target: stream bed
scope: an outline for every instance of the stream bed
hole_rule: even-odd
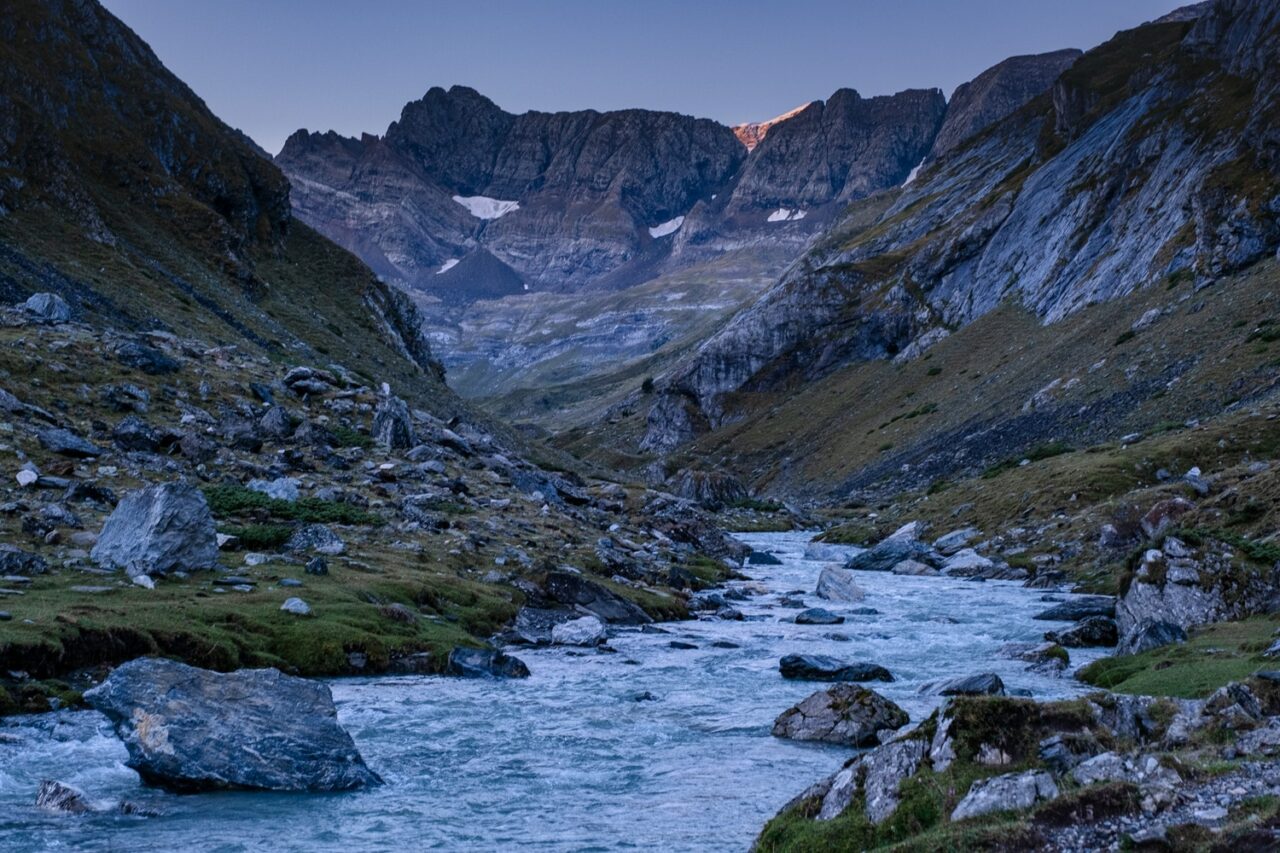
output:
[[[855,753],[845,748],[783,741],[769,735],[775,716],[824,685],[782,680],[777,661],[787,653],[812,653],[883,664],[898,680],[868,685],[905,708],[915,723],[940,702],[919,688],[941,678],[995,670],[1011,690],[1026,690],[1038,698],[1056,698],[1086,691],[1077,681],[1028,673],[1025,664],[995,655],[1005,642],[1040,640],[1044,630],[1060,625],[1031,619],[1051,605],[1018,583],[860,573],[866,600],[848,606],[821,601],[811,594],[822,563],[803,559],[808,533],[741,534],[753,548],[774,553],[783,564],[744,569],[766,592],[733,603],[747,620],[665,623],[662,634],[626,629],[609,641],[618,654],[560,648],[512,649],[534,673],[521,681],[467,680],[436,677],[376,677],[332,681],[341,720],[386,786],[349,794],[224,793],[178,796],[142,787],[105,719],[95,712],[66,712],[0,720],[0,849],[7,851],[80,850],[103,851],[412,850],[669,851],[746,850],[765,822],[792,797]],[[126,798],[160,813],[146,818],[109,813],[78,817],[43,813],[32,805],[41,779],[57,779],[77,786],[106,806]],[[809,626],[783,622],[797,611],[777,606],[781,595],[803,589],[806,603],[840,613],[870,607],[877,615],[849,615],[844,625]],[[1072,669],[1099,657],[1102,650],[1072,650]],[[695,649],[673,649],[672,640],[695,644]]]

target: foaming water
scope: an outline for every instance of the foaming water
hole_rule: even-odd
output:
[[[561,649],[517,650],[534,674],[525,681],[501,681],[411,677],[336,680],[332,684],[341,720],[387,785],[373,790],[331,795],[232,793],[179,796],[141,787],[104,718],[89,711],[0,720],[0,850],[254,851],[259,850],[503,850],[745,850],[766,821],[790,798],[854,754],[848,749],[783,741],[768,734],[774,717],[822,685],[782,680],[777,659],[795,651],[880,663],[898,680],[870,686],[902,705],[917,722],[939,702],[920,686],[944,677],[996,670],[1008,686],[1046,699],[1084,691],[1075,680],[1028,674],[1024,664],[994,654],[1007,641],[1036,641],[1051,623],[1033,622],[1042,594],[1011,583],[859,574],[867,599],[848,607],[805,598],[836,612],[871,606],[879,615],[851,615],[839,626],[802,626],[780,621],[796,612],[776,606],[781,593],[812,589],[822,564],[802,559],[807,534],[743,534],[751,546],[777,554],[783,565],[747,567],[746,573],[769,591],[737,603],[747,622],[695,621],[664,625],[669,634],[626,631],[610,641],[617,655]],[[102,804],[127,799],[160,811],[161,817],[47,815],[32,806],[38,782],[49,777],[77,785]],[[1099,654],[1073,650],[1073,666],[1089,662]],[[697,649],[671,649],[673,639],[695,644]]]

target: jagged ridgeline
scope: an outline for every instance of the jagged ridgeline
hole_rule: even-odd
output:
[[[728,575],[729,565],[693,543],[702,540],[727,559],[742,551],[703,516],[669,497],[579,477],[569,460],[526,442],[463,403],[445,386],[413,305],[351,254],[292,218],[287,179],[244,135],[226,126],[123,24],[89,0],[8,3],[0,27],[0,301],[0,419],[10,460],[0,518],[0,672],[0,712],[47,709],[49,697],[76,698],[62,677],[144,655],[161,654],[218,670],[269,665],[309,675],[380,671],[528,674],[522,663],[485,646],[529,602],[537,617],[523,627],[533,642],[550,642],[553,629],[573,620],[584,645],[603,640],[606,622],[639,623],[687,614],[681,589],[695,589]]]
[[[222,123],[188,87],[166,70],[144,42],[96,3],[18,0],[7,4],[0,30],[0,176],[0,298],[14,303],[35,292],[54,291],[66,298],[77,318],[127,329],[165,330],[291,360],[318,363],[339,360],[354,370],[392,382],[447,417],[455,411],[407,299],[379,283],[364,265],[291,216],[288,180],[246,136]]]
[[[658,379],[653,397],[636,393],[618,412],[636,411],[613,430],[614,446],[664,454],[710,432],[693,453],[736,459],[737,470],[783,491],[825,482],[841,492],[910,485],[977,471],[1048,441],[1089,444],[1167,421],[1206,416],[1266,393],[1275,386],[1274,354],[1258,353],[1249,333],[1275,314],[1280,158],[1275,131],[1280,121],[1278,4],[1223,0],[1124,32],[1075,60],[1030,101],[961,142],[946,136],[910,184],[855,201],[768,292]],[[980,78],[952,102],[974,97],[985,88]],[[800,460],[784,474],[777,460]]]

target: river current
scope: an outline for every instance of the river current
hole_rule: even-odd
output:
[[[1012,583],[860,573],[866,600],[849,606],[822,602],[811,594],[822,564],[802,558],[808,534],[741,534],[752,547],[776,554],[782,565],[746,567],[745,573],[768,591],[733,604],[748,617],[742,622],[704,620],[664,624],[665,633],[621,632],[610,641],[617,655],[556,648],[512,650],[532,669],[532,678],[513,682],[408,676],[333,680],[340,718],[386,786],[358,793],[321,795],[226,793],[179,796],[145,788],[125,765],[126,751],[97,712],[64,712],[0,720],[0,851],[369,851],[402,850],[676,851],[745,850],[766,821],[789,799],[855,753],[845,748],[788,742],[769,735],[775,716],[823,685],[782,680],[777,661],[787,653],[811,653],[882,664],[897,677],[894,683],[868,685],[901,705],[918,722],[940,701],[920,687],[941,678],[995,670],[1010,688],[1048,699],[1084,692],[1079,682],[1027,673],[1026,664],[996,656],[1003,643],[1038,640],[1051,623],[1033,621],[1045,594]],[[156,810],[158,817],[132,817],[109,813],[78,817],[42,813],[32,803],[42,778],[74,784],[104,806],[125,799]],[[782,594],[803,589],[806,603],[839,612],[874,607],[876,615],[850,615],[842,626],[805,626],[783,621],[797,611],[777,606]],[[1100,652],[1072,650],[1072,668],[1096,658]],[[672,640],[697,645],[695,649],[672,648]]]

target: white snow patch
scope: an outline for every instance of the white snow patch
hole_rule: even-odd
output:
[[[807,211],[800,209],[790,209],[781,207],[767,216],[767,222],[776,222],[797,221],[803,219],[807,215]]]
[[[459,259],[449,259],[444,262],[437,272],[436,275],[442,274],[451,269],[459,263]]]
[[[907,177],[901,186],[905,187],[913,182],[917,177],[925,163],[925,159],[922,159],[920,163],[912,169]]]
[[[684,220],[683,215],[649,228],[648,230],[652,238],[660,238],[673,233],[680,228]]]
[[[501,200],[483,196],[473,196],[467,197],[453,196],[452,199],[466,208],[475,217],[484,220],[493,220],[519,209],[519,201],[509,200]]]

